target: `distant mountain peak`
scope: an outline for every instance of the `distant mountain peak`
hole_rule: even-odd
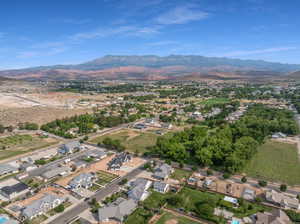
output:
[[[44,66],[24,69],[0,71],[0,76],[20,78],[30,78],[35,79],[39,78],[46,79],[87,79],[91,78],[98,79],[142,79],[146,80],[155,77],[159,77],[159,79],[177,79],[184,76],[195,77],[195,75],[201,77],[219,77],[220,74],[213,74],[209,72],[224,72],[221,77],[234,74],[234,77],[254,75],[256,77],[273,75],[277,76],[295,71],[300,70],[300,65],[294,64],[287,64],[271,62],[267,62],[262,60],[245,60],[220,57],[208,57],[197,55],[170,55],[166,56],[146,55],[107,55],[87,62],[75,65],[66,65]],[[239,72],[238,76],[235,72]]]

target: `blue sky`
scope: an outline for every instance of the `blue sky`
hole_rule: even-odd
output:
[[[0,69],[17,68],[45,65],[79,63],[109,54],[114,55],[136,55],[153,54],[163,56],[173,54],[184,54],[229,57],[247,59],[260,59],[288,63],[300,63],[300,20],[299,16],[300,0],[294,0],[136,0],[6,0],[0,2]]]

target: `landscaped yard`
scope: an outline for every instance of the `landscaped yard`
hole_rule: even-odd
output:
[[[25,134],[26,135],[15,135],[7,137],[0,138],[0,160],[6,159],[15,156],[28,152],[36,150],[41,148],[50,146],[59,142],[55,139],[51,138],[43,138],[36,136],[29,135]]]
[[[150,195],[143,203],[144,206],[151,209],[158,209],[164,205],[166,201],[166,198],[170,196],[172,194],[170,193],[163,194],[158,192],[153,191]]]
[[[252,159],[246,167],[244,171],[247,175],[260,179],[263,179],[271,181],[278,181],[286,183],[292,185],[300,184],[300,163],[298,159],[297,149],[296,145],[284,143],[279,142],[270,140],[260,147],[259,146],[258,152]]]
[[[142,208],[138,208],[130,215],[129,215],[125,222],[125,224],[144,224],[148,223],[148,222],[153,215],[151,212],[146,210]]]
[[[126,130],[115,133],[113,133],[97,137],[91,140],[90,142],[96,144],[103,141],[106,137],[109,137],[114,140],[120,140],[122,145],[124,145],[126,150],[135,153],[139,153],[141,154],[148,150],[147,149],[147,148],[155,145],[158,135],[155,134],[150,132],[141,132],[129,130]]]
[[[183,178],[186,179],[190,177],[192,173],[193,172],[181,169],[175,169],[175,171],[171,174],[170,178],[175,179],[181,181]]]
[[[109,183],[118,177],[118,175],[103,171],[97,171],[97,174],[96,172],[98,179],[96,182],[97,184],[102,185],[102,186],[107,184]]]
[[[168,212],[164,212],[160,219],[155,223],[158,224],[166,224],[170,223],[183,224],[198,224],[201,222],[196,222],[192,220],[185,217],[179,216],[177,216],[173,214]]]
[[[185,187],[177,194],[181,198],[180,203],[176,206],[168,204],[169,208],[177,209],[181,209],[187,213],[191,212],[197,214],[200,218],[207,219],[209,216],[209,220],[218,223],[224,223],[223,217],[218,217],[213,214],[202,216],[203,213],[197,213],[197,205],[202,204],[208,204],[214,208],[220,207],[225,209],[233,213],[235,217],[243,218],[244,217],[257,213],[257,212],[267,210],[267,208],[259,204],[253,203],[248,202],[244,200],[239,200],[239,206],[235,209],[234,205],[228,202],[224,201],[224,195],[202,191],[197,190]]]
[[[25,223],[29,224],[39,224],[46,220],[47,220],[47,216],[43,215],[39,215],[41,216],[37,216],[37,217],[33,219],[28,221],[28,222]]]

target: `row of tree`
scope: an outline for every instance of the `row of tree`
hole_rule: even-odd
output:
[[[190,129],[185,129],[184,131],[176,133],[171,137],[162,137],[158,138],[156,146],[153,147],[151,153],[159,156],[165,159],[169,159],[181,163],[189,163],[193,162],[199,165],[218,167],[230,173],[234,173],[241,170],[257,151],[258,146],[263,143],[265,138],[275,132],[282,132],[292,135],[298,133],[298,128],[293,118],[293,113],[289,111],[271,108],[268,108],[262,105],[254,105],[249,108],[247,113],[238,121],[233,124],[224,124],[217,128],[213,129],[201,126],[195,126]]]

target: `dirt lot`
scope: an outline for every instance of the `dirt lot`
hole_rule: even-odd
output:
[[[66,109],[62,109],[46,107],[41,107],[19,108],[11,108],[1,109],[1,106],[0,108],[0,124],[7,125],[12,125],[14,126],[21,122],[32,122],[40,124],[40,125],[54,120],[56,119],[60,119],[66,117],[82,114],[87,112],[91,112],[91,110],[89,109],[74,109],[70,110]]]

